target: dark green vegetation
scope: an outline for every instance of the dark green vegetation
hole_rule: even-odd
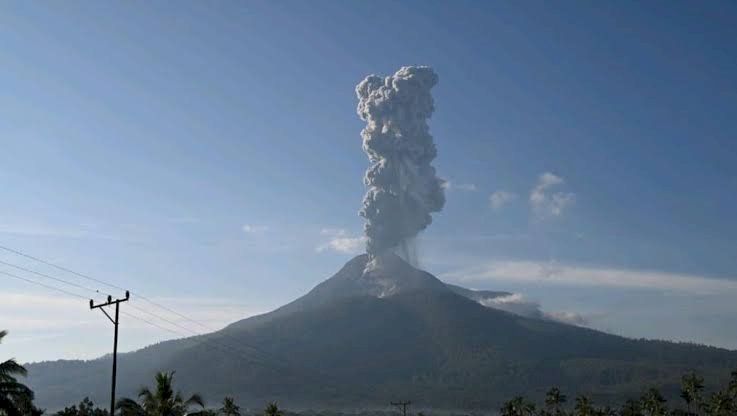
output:
[[[160,372],[155,375],[156,386],[153,391],[146,387],[141,388],[138,393],[139,403],[132,399],[128,398],[124,398],[117,402],[115,407],[120,416],[183,416],[194,413],[189,410],[196,406],[204,410],[204,402],[202,398],[199,394],[194,394],[185,400],[180,392],[174,392],[173,387],[173,380],[174,372],[166,373]]]
[[[180,392],[174,390],[173,384],[174,378],[174,372],[169,373],[157,373],[155,377],[155,386],[153,390],[146,387],[141,388],[138,395],[140,403],[130,398],[121,398],[116,404],[116,415],[125,416],[241,416],[240,408],[232,397],[224,397],[221,408],[205,408],[203,398],[198,394],[192,394],[186,401]],[[53,415],[55,416],[109,416],[107,410],[97,408],[89,398],[84,398],[79,404],[67,407]],[[269,402],[263,412],[264,416],[281,416],[282,412],[274,402]]]
[[[108,410],[95,407],[94,403],[86,396],[78,405],[74,405],[67,407],[60,411],[59,411],[54,415],[58,416],[108,416],[109,414]]]
[[[256,406],[274,399],[290,408],[384,408],[390,400],[409,399],[418,406],[439,409],[498,409],[505,398],[522,394],[531,397],[542,396],[553,384],[573,397],[584,393],[598,404],[613,404],[655,385],[670,401],[679,397],[681,374],[696,370],[715,385],[728,381],[724,369],[737,368],[737,352],[697,345],[629,339],[547,320],[527,318],[484,307],[463,290],[451,289],[428,273],[415,269],[400,261],[389,262],[385,268],[363,275],[367,257],[358,255],[334,276],[301,298],[270,313],[239,321],[220,331],[204,336],[165,342],[119,356],[118,394],[131,397],[158,372],[176,370],[177,380],[183,391],[199,391],[206,397],[232,396],[245,405]],[[71,398],[88,397],[103,403],[109,395],[110,358],[87,361],[55,361],[29,365],[29,385],[35,389],[40,403],[51,410],[64,407]]]
[[[12,359],[0,362],[0,416],[35,416],[39,415],[43,412],[35,407],[33,403],[34,395],[33,391],[25,385],[18,381],[18,376],[26,376],[27,372],[25,368]],[[7,331],[0,330],[0,343],[7,334]]]
[[[723,389],[707,392],[705,388],[704,379],[693,372],[682,375],[679,395],[681,404],[669,409],[668,401],[656,387],[649,387],[639,398],[631,398],[626,400],[618,406],[607,405],[602,407],[595,405],[591,398],[585,395],[580,395],[573,400],[572,406],[567,406],[568,398],[557,388],[552,388],[545,394],[544,405],[540,406],[521,396],[517,396],[503,404],[499,412],[501,416],[667,416],[730,416],[737,415],[737,370],[731,372],[731,378],[728,383]]]

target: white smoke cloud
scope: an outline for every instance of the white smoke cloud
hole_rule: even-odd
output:
[[[522,293],[513,293],[508,295],[482,299],[477,302],[487,307],[505,311],[518,315],[531,318],[556,321],[568,324],[582,326],[587,324],[586,318],[579,314],[572,312],[552,311],[554,312],[544,312],[538,302],[527,299]]]
[[[589,322],[587,318],[582,315],[574,312],[558,311],[547,312],[546,314],[550,319],[561,322],[579,326],[586,326]]]
[[[518,197],[515,193],[503,190],[498,190],[491,194],[489,198],[489,203],[491,208],[496,211],[499,210],[509,203],[515,200]]]
[[[483,305],[492,308],[502,310],[519,315],[529,317],[541,318],[542,316],[539,303],[528,300],[525,296],[520,293],[513,293],[505,296],[503,296],[483,299],[478,302]]]
[[[442,180],[436,176],[435,168],[430,165],[437,153],[427,122],[434,110],[434,105],[430,90],[438,83],[438,77],[430,67],[410,66],[402,68],[393,75],[383,78],[373,75],[369,76],[356,86],[356,94],[359,101],[357,111],[359,117],[367,123],[362,131],[363,147],[371,164],[364,177],[364,182],[368,187],[360,214],[365,220],[366,250],[372,257],[397,248],[406,253],[408,242],[432,222],[431,213],[440,211],[445,203]]]
[[[535,187],[531,191],[529,199],[531,205],[534,213],[540,218],[550,217],[552,216],[557,217],[562,215],[565,209],[575,202],[575,194],[567,192],[552,192],[551,188],[565,184],[564,179],[550,172],[545,172],[538,177],[538,181]]]
[[[366,241],[366,237],[353,237],[349,236],[345,229],[333,228],[323,228],[319,234],[329,237],[329,240],[317,246],[315,250],[319,253],[330,251],[349,254],[356,254],[360,252]]]

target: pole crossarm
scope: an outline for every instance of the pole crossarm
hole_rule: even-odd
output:
[[[413,402],[409,401],[402,401],[398,402],[390,402],[391,405],[397,407],[397,408],[401,408],[403,416],[406,416],[407,412],[407,407]]]
[[[126,296],[124,297],[126,298],[113,300],[111,296],[108,296],[107,301],[107,302],[95,305],[93,300],[90,300],[90,309],[102,308],[102,307],[116,304],[127,301],[130,299],[130,295],[129,291],[126,291]]]

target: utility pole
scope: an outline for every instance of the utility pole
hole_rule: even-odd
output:
[[[411,401],[403,401],[398,402],[391,402],[390,404],[398,408],[401,408],[403,416],[407,416],[407,408],[410,404],[411,406]]]
[[[113,300],[111,296],[109,295],[106,303],[95,305],[92,299],[90,302],[90,309],[95,309],[99,308],[114,325],[114,343],[113,354],[112,377],[110,416],[114,416],[115,402],[116,379],[117,361],[118,326],[119,320],[119,305],[123,302],[128,301],[130,297],[129,291],[126,291],[125,298]],[[103,307],[111,305],[115,305],[115,318],[113,319]]]

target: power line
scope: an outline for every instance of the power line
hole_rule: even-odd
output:
[[[0,264],[7,266],[39,276],[53,280],[59,282],[97,294],[101,293],[107,295],[111,295],[111,294],[94,289],[81,285],[62,279],[39,272],[20,266],[0,260]]]
[[[209,340],[201,335],[194,337],[165,327],[141,317],[127,312],[122,312],[120,313],[128,317],[145,323],[175,335],[182,337],[177,340],[180,341],[184,341],[192,343],[193,346],[202,345],[193,338],[202,337],[201,342],[208,342],[212,343],[212,346],[224,352],[237,355],[247,361],[267,367],[268,366],[249,357],[241,355],[236,351],[222,347],[220,344],[214,344],[213,341]]]
[[[67,295],[82,299],[87,300],[87,298],[81,295],[59,288],[41,283],[41,282],[36,281],[15,275],[4,271],[0,271],[0,274],[17,279],[44,287],[48,289],[55,290],[63,293]]]
[[[214,347],[226,353],[233,354],[238,356],[246,361],[266,367],[271,367],[267,364],[242,354],[226,344],[222,344],[203,335],[198,334],[196,335],[203,343],[209,343]],[[6,276],[62,293],[69,296],[87,301],[88,298],[73,292],[68,291],[64,289],[49,285],[43,283],[35,280],[25,278],[8,272],[0,271],[0,275]],[[148,320],[123,311],[122,314],[168,332],[184,337],[182,340],[190,341],[194,343],[194,339],[189,335],[178,332],[162,326]],[[137,307],[138,310],[151,314],[151,313]],[[272,369],[279,370],[275,366],[271,366]],[[163,319],[153,314],[152,315],[159,319]],[[202,345],[198,343],[194,345]]]
[[[63,279],[20,266],[0,260],[0,264],[30,273],[38,276],[56,281],[73,287],[85,290],[89,292],[99,294],[101,293],[109,296],[113,296],[111,294]],[[184,327],[167,319],[161,317],[153,313],[137,307],[131,304],[132,308],[152,316],[168,323],[186,330],[195,334],[196,335],[200,335],[195,331]],[[29,280],[14,276],[17,278],[29,281]],[[30,256],[28,257],[30,258],[36,259]]]
[[[124,291],[126,289],[93,277],[86,274],[80,273],[70,269],[31,255],[5,246],[0,245],[0,249],[35,261],[74,275],[118,290]],[[197,321],[167,307],[158,303],[139,293],[131,291],[133,295],[159,308],[174,314],[182,318],[186,319],[203,327],[208,330],[213,331],[214,330]],[[67,282],[69,284],[76,286],[78,285]],[[11,266],[15,268],[20,266]]]
[[[82,278],[102,284],[109,287],[124,291],[125,289],[116,285],[108,283],[100,279],[95,278],[86,274],[80,273],[70,269],[17,250],[4,246],[0,245],[0,249],[38,262],[55,268]],[[160,304],[137,292],[131,291],[134,296],[141,299],[159,308],[198,325],[211,332],[217,331],[193,319],[170,308]],[[0,263],[35,274],[40,276],[49,278],[70,285],[87,290],[110,295],[109,293],[103,292],[85,287],[65,280],[53,277],[12,264],[0,261]]]
[[[0,249],[38,262],[85,279],[91,281],[113,288],[124,291],[122,287],[112,284],[83,273],[78,272],[26,253],[4,246],[0,245]],[[131,294],[150,304],[200,326],[211,332],[216,332],[216,330],[201,323],[196,320],[158,303],[139,293],[134,291],[130,291]],[[289,360],[283,357],[278,357],[255,346],[247,344],[224,332],[220,331],[218,335],[230,339],[238,344],[278,361],[285,361],[289,362]],[[100,293],[110,294],[85,287],[62,279],[51,277],[38,272],[30,271],[32,273],[71,285]],[[150,312],[144,311],[146,313],[171,324],[171,321]],[[197,335],[201,335],[196,330],[185,329]],[[20,266],[10,265],[13,267],[20,268]],[[181,325],[173,324],[174,325],[183,328]],[[300,365],[295,363],[291,364]]]
[[[93,281],[118,290],[125,291],[123,288],[86,275],[66,268],[44,260],[19,251],[0,245],[0,250],[4,250],[11,253],[36,261],[77,276],[88,280]]]
[[[184,330],[192,334],[183,334],[183,336],[193,336],[202,337],[202,340],[206,342],[211,342],[236,351],[239,351],[239,348],[235,347],[223,342],[222,343],[207,337],[211,334],[201,334],[193,330],[168,319],[164,318],[144,309],[137,307],[134,305],[128,305],[134,309],[154,317],[171,325]],[[261,352],[255,347],[252,347],[247,344],[242,344],[253,349],[257,352]],[[245,350],[240,350],[240,352],[247,353],[249,352]],[[182,334],[177,332],[178,334],[182,335]],[[263,353],[264,355],[269,353]]]
[[[203,334],[149,311],[134,305],[129,305],[134,309],[188,332],[189,334],[176,333],[184,337],[193,335],[202,337],[203,341],[220,346],[223,351],[249,354],[258,353],[264,359],[275,362],[287,361],[291,360],[276,356],[255,346],[245,343],[238,339],[222,332],[217,333],[222,337],[232,340],[236,346],[232,346],[225,342],[212,339]],[[0,260],[2,264],[74,287],[98,294],[102,293],[112,296],[108,293],[53,276]],[[36,257],[1,245],[1,249],[56,268],[92,281],[101,282],[111,287],[118,287],[86,275],[41,259]],[[143,295],[130,291],[137,297],[187,320],[195,323],[215,333],[215,330],[193,319],[144,297]],[[77,294],[64,290],[14,275],[12,276],[30,283],[34,283],[53,290],[58,290],[76,297],[87,299]],[[254,358],[248,358],[248,361],[257,362]],[[163,326],[155,325],[159,328]]]
[[[193,330],[134,305],[129,305],[134,309],[149,315],[155,318],[187,331],[192,334],[185,334],[170,330],[162,326],[151,323],[150,321],[139,318],[138,319],[158,328],[163,329],[181,336],[186,337],[193,335],[198,336],[204,335]],[[100,291],[87,287],[62,279],[9,263],[0,260],[0,263],[30,273],[65,284],[95,293],[101,293]],[[87,300],[87,298],[78,294],[53,286],[47,285],[38,281],[29,279],[10,273],[0,271],[1,274],[44,287],[48,289],[55,290],[70,296]],[[211,339],[203,338],[203,340],[212,344],[215,343],[226,346],[228,349],[223,351],[229,352],[233,352],[233,347],[224,343],[221,344],[216,341]],[[248,361],[254,361],[252,358]],[[124,312],[123,314],[129,315]]]

